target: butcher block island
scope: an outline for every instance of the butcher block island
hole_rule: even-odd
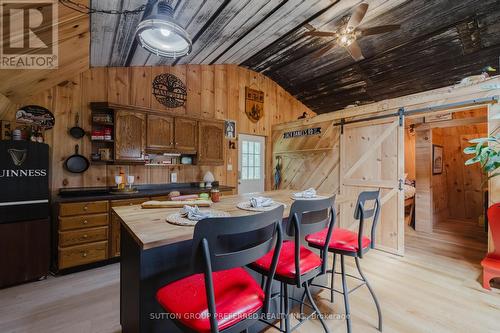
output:
[[[168,215],[178,212],[181,208],[144,209],[139,205],[112,208],[121,221],[121,246],[120,299],[121,323],[123,332],[180,332],[173,322],[167,319],[157,319],[162,315],[154,316],[164,312],[155,297],[157,290],[166,284],[192,274],[190,265],[192,239],[194,230],[193,226],[182,226],[171,224],[165,220]],[[280,190],[260,193],[226,196],[219,202],[212,204],[211,209],[226,212],[233,216],[244,216],[258,213],[237,208],[238,203],[247,201],[252,197],[259,195],[271,198],[276,202],[285,204],[282,223],[286,224],[293,200],[293,190]],[[264,327],[257,325],[250,331],[257,332]],[[294,293],[297,298],[302,295],[297,288]],[[336,202],[341,203],[345,199],[337,196]],[[260,276],[254,272],[255,277],[260,281]],[[318,283],[322,282],[321,278],[317,278]]]

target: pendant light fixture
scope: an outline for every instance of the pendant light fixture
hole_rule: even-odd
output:
[[[141,46],[150,52],[158,56],[172,58],[176,58],[184,56],[190,53],[192,49],[192,42],[187,32],[179,25],[175,21],[173,17],[174,12],[171,5],[170,1],[159,0],[157,7],[157,13],[149,16],[142,20],[138,26],[136,32],[136,36]]]

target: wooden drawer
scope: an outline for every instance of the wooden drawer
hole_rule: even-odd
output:
[[[107,241],[75,246],[64,248],[59,248],[59,269],[63,269],[77,266],[94,262],[101,261],[107,259],[108,245]]]
[[[108,240],[108,227],[100,227],[98,228],[89,228],[78,230],[59,232],[59,247],[66,247],[80,244],[89,243]]]
[[[165,196],[159,196],[151,197],[151,200],[160,201],[169,201],[170,199],[171,198],[167,195],[163,195]]]
[[[111,207],[127,206],[138,205],[142,204],[142,203],[150,200],[149,196],[144,198],[130,199],[121,200],[117,200],[111,201]]]
[[[64,231],[68,230],[86,228],[90,228],[104,226],[108,226],[108,214],[107,212],[103,214],[83,215],[84,216],[65,217],[59,217],[59,231]]]
[[[59,216],[70,216],[87,214],[106,213],[108,212],[108,201],[95,201],[93,202],[88,202],[66,203],[61,203],[60,205]]]

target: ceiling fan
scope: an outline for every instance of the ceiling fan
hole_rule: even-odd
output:
[[[326,31],[319,31],[309,24],[305,26],[311,31],[306,32],[304,36],[331,37],[339,45],[344,47],[350,54],[354,60],[359,61],[364,59],[364,57],[357,41],[360,37],[385,33],[397,30],[401,27],[399,24],[393,25],[385,25],[362,29],[358,27],[365,16],[369,6],[367,3],[360,3],[355,9],[352,14],[345,17],[341,20],[340,26],[337,30],[332,32]],[[335,44],[331,44],[321,49],[315,56],[319,57],[335,46]]]

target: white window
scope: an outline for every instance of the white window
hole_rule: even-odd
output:
[[[242,156],[241,165],[241,180],[257,180],[261,179],[261,143],[253,141],[242,140],[242,147],[241,158]]]

